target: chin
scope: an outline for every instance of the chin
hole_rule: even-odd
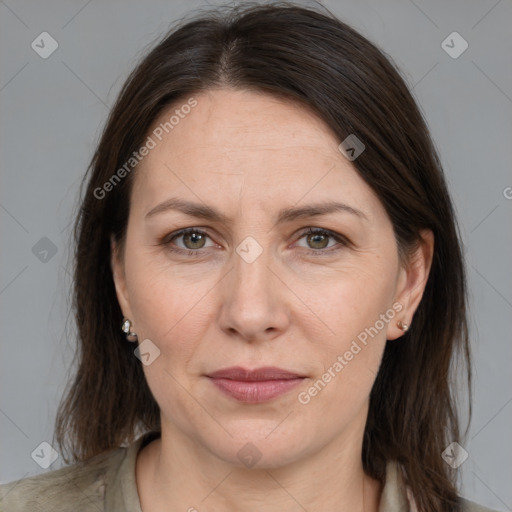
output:
[[[314,446],[308,443],[304,433],[292,432],[284,429],[278,434],[275,421],[257,421],[252,429],[248,424],[249,420],[245,420],[245,425],[238,425],[238,429],[226,428],[233,435],[230,437],[227,433],[220,443],[218,439],[212,440],[206,440],[206,445],[213,454],[225,462],[241,468],[254,469],[272,469],[282,467],[297,461],[306,456],[310,451],[314,451]]]

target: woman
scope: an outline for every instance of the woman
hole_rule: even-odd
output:
[[[457,458],[461,438],[450,380],[451,363],[459,354],[469,363],[464,269],[455,217],[438,157],[421,114],[397,70],[377,47],[334,17],[290,4],[241,8],[202,16],[169,33],[144,59],[129,77],[112,111],[90,167],[76,228],[75,306],[81,360],[75,380],[58,413],[55,435],[62,453],[70,446],[72,466],[2,486],[5,510],[235,511],[281,510],[389,512],[403,510],[423,512],[488,511],[459,497],[447,455]]]

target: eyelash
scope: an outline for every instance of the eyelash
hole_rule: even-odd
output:
[[[314,234],[326,235],[338,242],[338,245],[328,249],[306,250],[307,254],[314,257],[329,255],[349,245],[349,241],[343,236],[322,228],[314,228],[310,227],[299,236],[298,241],[307,235]],[[182,255],[193,257],[201,257],[203,249],[194,250],[177,248],[172,246],[171,243],[175,239],[187,234],[192,233],[203,235],[209,238],[208,233],[196,228],[185,228],[163,238],[159,245],[165,246],[170,251]]]

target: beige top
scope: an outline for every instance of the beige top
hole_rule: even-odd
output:
[[[136,485],[135,468],[137,453],[160,434],[150,432],[141,436],[128,447],[122,447],[96,456],[86,461],[34,476],[0,485],[0,512],[63,512],[71,510],[79,512],[142,512]],[[395,462],[389,462],[386,469],[386,477],[378,512],[416,512],[416,507],[403,481],[398,466]],[[462,499],[464,512],[493,512],[488,509]]]

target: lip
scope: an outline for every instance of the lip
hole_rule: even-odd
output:
[[[239,366],[222,369],[206,375],[211,378],[218,378],[249,382],[275,380],[286,380],[300,378],[305,376],[292,372],[276,367],[262,367],[251,370]]]
[[[247,403],[261,403],[266,402],[286,393],[302,382],[305,376],[275,367],[263,367],[250,370],[240,367],[230,367],[213,372],[207,376],[218,389],[227,395],[239,401]]]

